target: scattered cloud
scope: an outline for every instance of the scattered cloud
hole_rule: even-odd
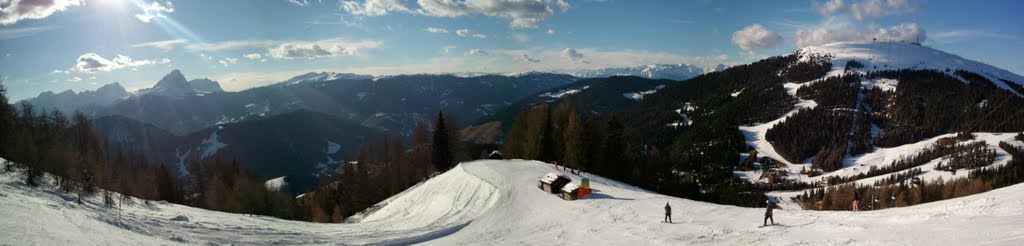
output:
[[[304,7],[309,5],[309,2],[306,0],[286,0],[293,5],[297,6]]]
[[[824,3],[820,2],[812,2],[812,8],[816,10],[819,14],[824,15],[830,15],[838,13],[845,10],[845,4],[843,0],[828,0]]]
[[[118,55],[112,59],[109,60],[95,53],[86,53],[76,59],[76,64],[70,69],[79,72],[90,73],[111,71],[124,68],[132,68],[145,65],[165,64],[170,62],[170,60],[165,58],[158,60],[136,60],[124,55]]]
[[[166,16],[162,13],[170,13],[174,12],[173,3],[167,0],[162,6],[159,2],[154,1],[147,5],[142,5],[140,8],[143,12],[134,16],[142,22],[148,23],[156,18],[163,18]]]
[[[533,57],[526,53],[522,53],[521,56],[517,57],[517,60],[525,62],[537,63],[541,61],[542,60]]]
[[[70,78],[66,81],[73,82],[79,82],[83,80],[83,79],[77,76]]]
[[[854,41],[870,41],[874,40],[883,41],[924,42],[927,38],[926,31],[915,23],[903,23],[899,25],[888,27],[874,27],[861,28],[849,23],[841,22],[826,22],[824,24],[814,27],[797,31],[796,36],[796,47],[802,47],[820,45],[837,42]]]
[[[546,34],[550,35],[554,35],[556,34],[556,30],[552,29],[548,29],[546,32]]]
[[[884,17],[911,13],[917,10],[917,6],[907,0],[861,0],[857,1],[853,0],[849,2],[842,0],[826,0],[826,2],[820,2],[816,1],[812,2],[812,8],[822,15],[827,15],[848,14],[857,20],[876,19]]]
[[[231,50],[249,48],[263,48],[272,46],[281,42],[280,41],[268,40],[230,40],[232,41],[227,41],[208,43],[191,43],[185,46],[186,49],[190,51],[216,51]]]
[[[0,25],[9,25],[14,24],[22,20],[39,19],[45,18],[57,12],[61,12],[66,10],[72,6],[81,6],[84,2],[81,0],[0,0]]]
[[[467,55],[474,56],[486,56],[491,54],[491,53],[485,50],[479,49],[473,49],[469,51],[468,50]]]
[[[570,6],[565,0],[543,0],[521,1],[493,0],[469,0],[463,1],[441,0],[418,0],[417,3],[422,8],[418,10],[419,13],[427,16],[442,17],[449,17],[451,18],[470,15],[481,15],[506,19],[510,20],[510,27],[515,28],[537,28],[539,23],[553,15],[557,11],[567,11]]]
[[[56,27],[50,26],[40,26],[36,27],[30,27],[16,28],[4,29],[0,30],[0,40],[6,40],[19,38],[33,35],[39,33],[51,30],[56,29]]]
[[[369,0],[361,1],[346,0],[340,2],[341,8],[350,14],[364,16],[382,16],[390,13],[405,12],[412,12],[406,5],[406,0]]]
[[[445,29],[441,28],[438,28],[431,27],[424,29],[424,30],[431,33],[449,33],[449,31]]]
[[[382,42],[369,40],[364,41],[352,42],[342,39],[330,39],[310,42],[303,41],[289,42],[285,42],[268,49],[269,56],[278,59],[283,59],[306,58],[311,59],[315,58],[332,57],[342,55],[354,55],[359,50],[376,48],[380,46]]]
[[[759,24],[753,24],[737,31],[732,34],[732,42],[745,51],[762,50],[767,50],[774,49],[780,46],[783,42],[782,36],[772,31],[765,28]]]
[[[476,33],[468,29],[461,29],[456,31],[456,35],[463,37],[471,37],[480,39],[484,39],[487,38],[487,35]]]
[[[232,64],[236,64],[238,60],[239,59],[233,58],[225,58],[218,61],[218,62],[224,66],[227,67]]]
[[[583,61],[584,55],[575,49],[571,48],[565,48],[561,53],[562,57],[568,58],[569,59],[573,61]]]
[[[244,54],[243,57],[244,57],[251,60],[258,60],[262,59],[262,55],[258,53],[251,53],[249,54]]]
[[[161,49],[165,51],[171,50],[180,45],[188,43],[188,41],[184,39],[174,39],[172,40],[167,40],[142,43],[131,45],[131,47],[139,48],[142,47],[147,47]]]

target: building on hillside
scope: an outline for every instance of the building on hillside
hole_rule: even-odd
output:
[[[497,150],[494,150],[489,156],[488,154],[488,159],[497,160],[503,160],[504,158],[502,154],[502,153]]]
[[[564,200],[570,201],[584,198],[592,194],[592,190],[590,189],[590,185],[589,178],[583,178],[581,184],[570,183],[566,184],[561,190],[562,191],[561,196]]]
[[[549,193],[556,194],[562,193],[561,189],[567,184],[571,182],[571,178],[567,176],[559,174],[553,173],[549,173],[542,178],[540,180],[539,188]]]

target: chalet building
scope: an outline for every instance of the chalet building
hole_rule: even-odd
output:
[[[559,174],[553,173],[549,173],[539,180],[540,181],[539,188],[546,192],[554,194],[558,194],[562,193],[562,188],[567,184],[571,182],[571,178],[567,176]]]

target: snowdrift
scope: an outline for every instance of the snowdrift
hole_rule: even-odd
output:
[[[125,205],[123,211],[98,205],[94,199],[82,207],[66,199],[59,192],[23,186],[18,174],[0,173],[0,237],[0,244],[39,244],[46,245],[81,244],[128,245],[181,244],[299,244],[303,245],[338,244],[521,245],[672,245],[713,244],[718,245],[785,244],[828,245],[845,244],[938,244],[943,245],[1018,244],[1024,236],[1024,185],[1018,185],[976,195],[911,207],[865,212],[828,212],[776,210],[774,218],[779,225],[761,228],[764,209],[717,205],[661,195],[589,174],[594,194],[586,199],[567,201],[537,189],[537,179],[554,170],[552,165],[540,162],[516,160],[490,160],[464,163],[453,169],[388,200],[357,224],[319,224],[215,212],[159,202],[148,206],[137,202]],[[672,205],[675,224],[661,223],[665,202]],[[577,184],[581,177],[570,175]]]

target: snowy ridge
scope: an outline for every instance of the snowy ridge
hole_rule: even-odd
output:
[[[833,55],[831,62],[833,67],[825,77],[843,74],[848,61],[854,60],[863,64],[864,68],[850,68],[859,72],[906,69],[930,69],[946,73],[954,77],[960,78],[953,73],[959,69],[977,73],[991,80],[996,86],[1011,91],[1015,90],[1002,80],[1008,80],[1019,85],[1024,85],[1024,77],[999,68],[934,49],[916,44],[895,42],[842,42],[818,46],[804,47],[797,52],[802,55],[801,61],[807,61],[811,54],[822,55]]]
[[[1024,238],[1024,183],[980,194],[903,208],[858,212],[775,210],[775,222],[781,225],[759,228],[764,209],[718,205],[661,195],[589,174],[595,194],[583,200],[567,201],[537,189],[537,179],[552,171],[552,165],[534,161],[498,160],[465,163],[394,197],[357,224],[320,224],[216,212],[159,202],[144,206],[138,200],[124,205],[123,211],[103,207],[99,197],[88,198],[82,206],[61,197],[70,196],[48,188],[30,188],[20,183],[19,175],[0,173],[0,227],[0,242],[19,244],[91,244],[114,245],[195,244],[298,245],[371,244],[483,245],[712,245],[793,244],[816,245],[879,245],[902,244],[938,245],[1017,244]],[[667,202],[673,207],[673,224],[661,223],[662,209]],[[577,184],[580,177],[571,176]]]
[[[564,89],[554,92],[546,92],[538,96],[541,97],[556,98],[560,98],[564,96],[578,93],[583,90],[589,89],[589,85],[588,85],[578,88],[568,89]]]

